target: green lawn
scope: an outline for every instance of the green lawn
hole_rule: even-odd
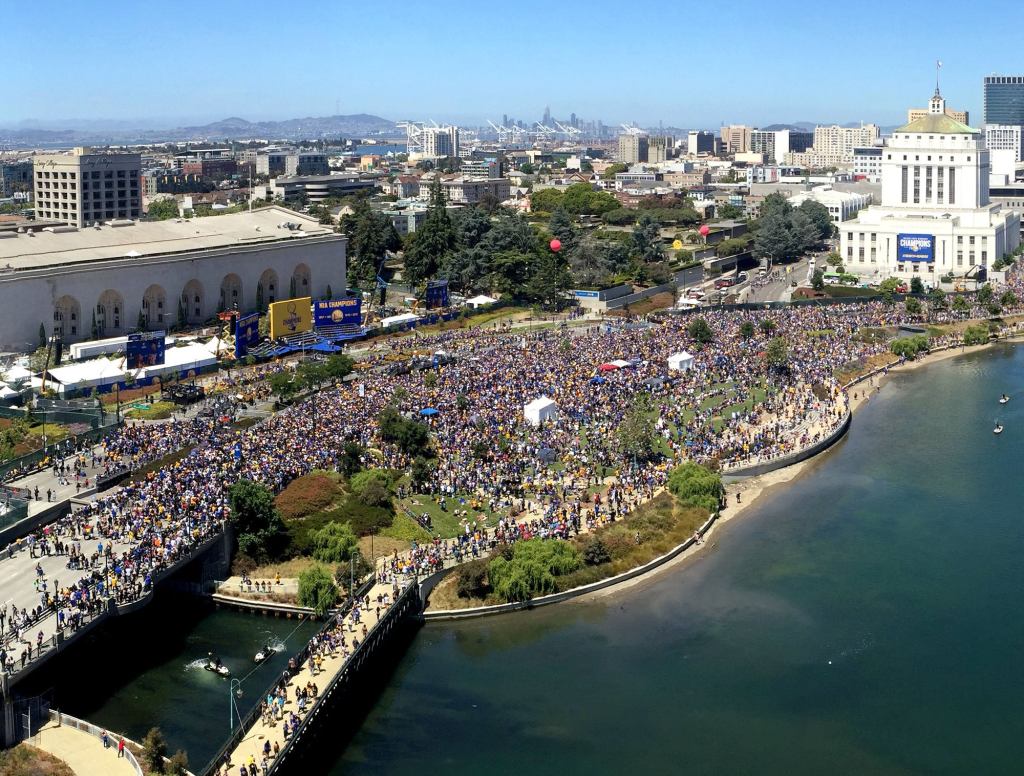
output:
[[[460,504],[457,498],[448,498],[447,503],[448,511],[443,511],[433,497],[418,494],[397,501],[398,514],[417,527],[416,523],[403,512],[402,505],[418,516],[427,512],[431,518],[433,529],[432,535],[436,534],[444,538],[456,537],[464,532],[460,519],[455,517],[453,511],[458,510],[469,509],[469,520],[476,519],[480,513],[487,515],[486,525],[495,526],[499,518],[505,515],[504,511],[492,512],[485,508],[477,510],[468,507],[473,498],[462,493],[460,497],[465,498],[467,505]],[[408,526],[403,526],[399,528],[403,533],[408,530]],[[386,529],[384,535],[391,535]],[[404,536],[397,536],[394,538],[404,538]]]

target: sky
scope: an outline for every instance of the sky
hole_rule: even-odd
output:
[[[823,2],[635,3],[628,0],[425,1],[272,3],[261,0],[176,0],[170,3],[57,0],[51,4],[9,3],[3,12],[6,50],[0,127],[36,119],[42,127],[62,121],[125,121],[127,126],[169,127],[239,116],[253,121],[367,112],[387,118],[476,124],[507,115],[532,121],[540,119],[547,104],[555,117],[599,118],[610,124],[634,121],[643,126],[716,127],[723,123],[854,122],[903,123],[907,107],[925,107],[935,85],[935,60],[942,60],[941,87],[949,105],[970,111],[972,124],[980,125],[983,75],[1024,73],[1012,4],[982,0],[965,5],[947,0],[865,0],[854,5]]]

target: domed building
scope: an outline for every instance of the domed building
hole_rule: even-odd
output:
[[[895,130],[882,152],[881,203],[861,210],[856,218],[840,224],[840,249],[845,269],[875,283],[893,276],[909,282],[915,276],[932,287],[946,274],[962,277],[982,267],[989,269],[995,261],[1015,250],[1020,242],[1020,217],[1010,210],[989,200],[989,155],[981,131],[961,123],[947,114],[944,100],[937,88],[926,114]]]

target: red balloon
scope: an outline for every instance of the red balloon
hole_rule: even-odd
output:
[[[559,239],[552,239],[550,243],[550,248],[553,252],[557,252],[561,250],[562,245]]]
[[[710,231],[709,227],[706,225],[701,225],[698,231],[702,237],[706,237]]]

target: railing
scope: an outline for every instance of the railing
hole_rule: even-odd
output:
[[[206,774],[215,774],[227,756],[232,753],[261,715],[262,711],[262,699],[273,694],[281,680],[279,676],[256,698],[260,699],[239,723],[230,736],[199,773]],[[371,575],[357,590],[355,598],[350,599],[331,616],[317,635],[322,635],[335,626],[338,617],[344,617],[351,609],[355,601],[365,596],[377,581],[375,575]],[[306,643],[291,659],[297,670],[309,656],[309,639]]]
[[[50,719],[60,726],[70,727],[100,739],[106,731],[88,722],[66,714],[50,709]],[[145,776],[144,772],[128,744],[141,748],[136,742],[124,738],[126,745],[124,751],[124,757],[138,776]],[[119,737],[108,733],[108,738],[113,739]]]

